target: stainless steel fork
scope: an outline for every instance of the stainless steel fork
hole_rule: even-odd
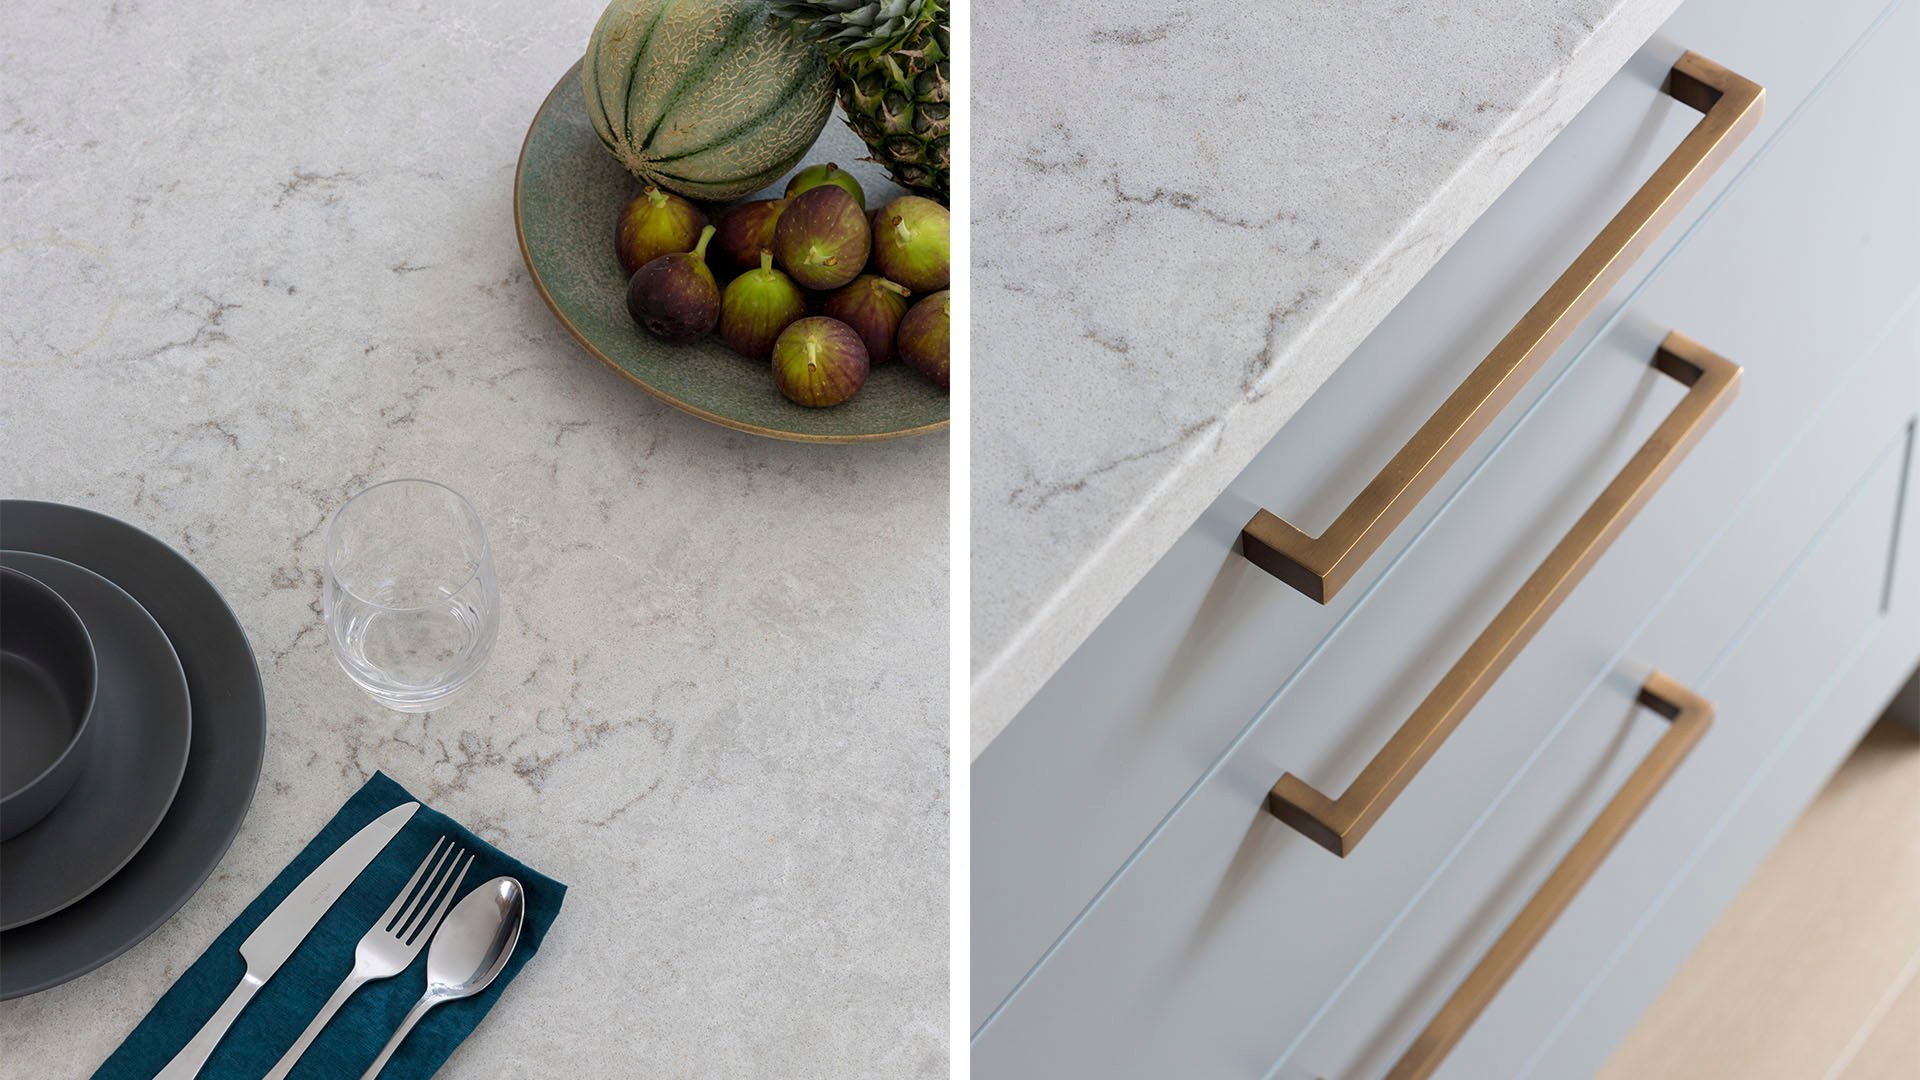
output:
[[[456,895],[474,857],[443,837],[439,839],[388,908],[357,944],[353,969],[271,1072],[265,1080],[282,1080],[347,999],[365,983],[403,973],[433,935]]]

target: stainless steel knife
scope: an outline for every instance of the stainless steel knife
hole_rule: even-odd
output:
[[[419,810],[419,803],[409,802],[391,809],[367,825],[339,847],[291,891],[242,944],[239,952],[248,965],[242,981],[200,1030],[157,1075],[155,1080],[187,1080],[198,1075],[217,1045],[257,991],[271,978],[337,899]]]

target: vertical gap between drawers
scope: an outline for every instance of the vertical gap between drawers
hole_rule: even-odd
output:
[[[1897,488],[1887,563],[1884,574],[1880,610],[1883,616],[1891,612],[1894,585],[1901,543],[1903,523],[1908,505],[1913,473],[1916,432],[1916,426],[1920,424],[1920,417],[1909,418],[1906,426],[1904,454]]]

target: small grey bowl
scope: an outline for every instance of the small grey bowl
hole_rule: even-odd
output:
[[[37,824],[63,799],[86,766],[93,727],[91,720],[97,689],[97,662],[92,640],[80,618],[58,593],[31,576],[0,566],[0,842],[13,837]]]

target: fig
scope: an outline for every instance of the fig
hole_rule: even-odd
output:
[[[823,304],[823,314],[847,324],[859,334],[867,350],[870,365],[884,363],[894,358],[894,340],[899,324],[909,307],[909,289],[873,274],[862,274],[846,285],[827,296]]]
[[[777,262],[801,287],[819,290],[837,289],[857,276],[865,265],[870,245],[870,231],[865,216],[855,198],[836,185],[819,185],[791,199],[776,223],[773,249]]]
[[[790,180],[785,190],[785,195],[790,198],[825,184],[838,186],[850,194],[864,211],[865,205],[865,194],[857,179],[832,162],[821,165],[816,165],[803,169]]]
[[[672,343],[688,343],[713,329],[719,316],[721,299],[716,280],[704,261],[705,254],[715,230],[711,225],[703,227],[693,251],[659,256],[642,266],[630,279],[627,292],[627,308],[635,321],[652,333]]]
[[[896,343],[897,355],[944,390],[949,387],[950,292],[944,290],[926,297],[914,305],[901,320]]]
[[[718,262],[728,273],[744,272],[760,265],[759,252],[773,249],[775,225],[789,200],[783,198],[742,203],[728,210],[719,220],[714,243]]]
[[[873,228],[873,260],[880,274],[918,293],[926,293],[947,288],[950,280],[950,211],[935,201],[917,196],[902,196],[887,204],[880,212],[880,222]]]
[[[616,229],[616,252],[628,276],[655,258],[662,255],[691,252],[708,222],[704,213],[689,200],[649,185],[630,202],[619,218]]]
[[[807,315],[806,300],[801,290],[784,274],[773,268],[771,252],[761,250],[759,268],[742,273],[726,287],[722,299],[718,325],[720,336],[737,352],[747,357],[764,360],[771,355],[776,339],[791,324]]]
[[[865,382],[869,371],[869,359],[859,335],[849,325],[828,317],[816,316],[796,320],[779,335],[771,355],[775,383],[783,394],[797,404],[810,407],[825,407],[840,404],[853,397]]]

